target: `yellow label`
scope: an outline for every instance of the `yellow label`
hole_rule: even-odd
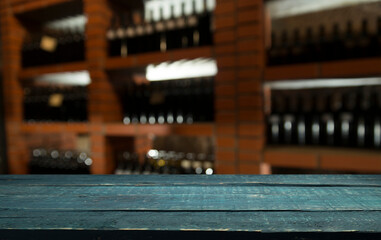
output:
[[[165,161],[162,159],[160,159],[157,163],[159,167],[161,167],[165,166]]]
[[[63,94],[52,94],[51,96],[50,94],[49,101],[49,106],[54,107],[61,107],[63,102],[64,98]]]
[[[40,46],[41,49],[48,52],[54,52],[56,50],[57,44],[57,39],[52,37],[47,36],[43,36],[41,39]]]

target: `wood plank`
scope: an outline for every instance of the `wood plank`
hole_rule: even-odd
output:
[[[105,66],[107,70],[112,70],[128,68],[139,67],[143,67],[149,64],[156,64],[167,61],[175,61],[183,59],[192,59],[206,57],[204,58],[209,58],[213,57],[213,52],[212,47],[196,47],[198,48],[181,49],[168,51],[163,53],[159,52],[147,53],[133,55],[126,57],[113,57],[106,60]]]
[[[39,185],[46,186],[56,186],[54,185],[64,186],[134,186],[138,185],[143,186],[196,186],[200,185],[217,186],[232,186],[236,185],[241,186],[303,186],[310,187],[317,186],[321,187],[330,186],[348,186],[381,187],[381,175],[368,175],[277,175],[219,175],[207,176],[203,175],[199,176],[185,175],[147,175],[143,176],[135,175],[128,176],[110,175],[100,175],[96,176],[80,175],[73,176],[69,175],[0,175],[0,185],[10,186],[13,185],[27,186],[26,187]]]
[[[320,169],[335,170],[342,170],[367,173],[376,173],[381,171],[381,156],[378,150],[373,150],[350,149],[340,148],[316,147],[299,147],[288,146],[284,147],[270,147],[264,150],[264,161],[275,167],[288,167],[292,168],[295,167],[299,168],[316,169],[318,165]]]
[[[381,74],[381,57],[376,58],[354,59],[347,60],[343,60],[327,62],[319,62],[303,64],[294,64],[278,66],[265,67],[264,78],[267,81],[283,80],[304,79],[329,78],[338,78],[368,76],[372,76]]]
[[[214,127],[214,124],[210,123],[199,123],[187,125],[188,124],[152,124],[154,125],[146,124],[134,124],[130,125],[118,124],[106,124],[106,134],[109,136],[135,136],[153,134],[159,136],[177,135],[184,136],[212,136]]]
[[[21,239],[32,236],[36,239],[50,239],[55,235],[60,235],[55,239],[93,239],[138,239],[166,238],[171,239],[207,239],[226,238],[229,233],[233,239],[328,239],[336,238],[355,239],[376,239],[381,233],[381,175],[287,175],[265,176],[250,175],[234,176],[193,176],[170,175],[148,176],[79,176],[30,175],[26,176],[4,175],[0,177],[0,233],[2,239]]]
[[[175,186],[171,187],[159,186],[148,186],[94,187],[59,187],[55,186],[33,187],[1,187],[0,189],[0,197],[8,197],[0,202],[0,208],[11,209],[53,209],[87,211],[105,210],[110,211],[372,211],[370,210],[381,211],[381,188],[376,191],[374,187],[329,187],[325,188],[313,187],[300,187],[250,186],[244,187],[240,186],[230,187],[208,186]]]
[[[244,231],[268,233],[277,232],[314,232],[318,229],[322,232],[374,232],[381,229],[381,212],[369,212],[365,211],[352,213],[350,212],[305,212],[301,211],[291,212],[206,212],[138,212],[116,211],[26,211],[3,210],[0,213],[0,229],[44,229],[57,230],[61,229],[72,230],[138,230],[136,229],[144,230],[169,231],[197,229],[199,231],[219,231],[223,232],[232,231]],[[38,219],[38,221],[33,221],[33,219]],[[360,219],[363,221],[355,222]]]
[[[318,78],[319,74],[319,64],[315,63],[310,63],[312,64],[301,64],[289,65],[281,66],[267,67],[265,70],[264,75],[264,79],[269,81],[274,80],[298,79],[309,79]]]
[[[347,60],[330,62],[326,62],[321,64],[321,73],[320,78],[336,77],[345,77],[366,76],[370,76],[377,75],[381,74],[381,59],[379,56],[378,58],[360,59]]]
[[[89,130],[89,125],[85,123],[23,123],[20,128],[22,133],[57,133],[68,132],[72,132],[80,134],[84,134],[89,133],[90,129]]]
[[[52,6],[63,3],[72,1],[74,0],[41,0],[25,1],[27,0],[21,1],[17,1],[13,0],[12,3],[13,6],[12,11],[16,14],[21,14],[26,12],[31,11],[42,8],[46,8],[47,7]]]
[[[54,65],[44,66],[32,67],[24,69],[20,72],[19,77],[21,79],[28,79],[36,77],[40,75],[54,73],[70,72],[81,71],[87,70],[87,63],[83,62],[74,62],[70,63],[66,63]]]
[[[380,233],[358,232],[349,231],[345,232],[293,232],[269,233],[242,231],[229,231],[223,229],[219,231],[200,231],[193,229],[185,229],[178,231],[154,231],[137,229],[137,230],[122,229],[120,230],[87,230],[83,229],[77,230],[39,230],[0,230],[1,236],[5,239],[9,240],[14,239],[25,239],[25,235],[30,239],[49,240],[53,239],[58,240],[77,239],[84,240],[82,239],[125,240],[137,239],[141,240],[164,239],[171,239],[175,240],[179,239],[186,240],[192,240],[196,239],[201,240],[220,239],[225,240],[229,239],[252,240],[286,240],[293,239],[316,240],[330,240],[335,239],[358,240],[372,240],[379,239]]]

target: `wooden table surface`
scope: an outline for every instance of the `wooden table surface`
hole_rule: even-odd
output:
[[[270,175],[266,176],[252,175],[216,175],[212,176],[178,175],[117,176],[111,175],[0,175],[0,239],[174,239],[356,239],[381,239],[381,175]]]

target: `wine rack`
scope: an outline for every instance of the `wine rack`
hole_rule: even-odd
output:
[[[170,151],[152,149],[144,155],[143,162],[139,161],[139,154],[126,151],[117,153],[117,162],[115,172],[115,174],[123,175],[140,174],[148,175],[151,174],[201,174],[212,175],[215,171],[213,166],[214,164],[214,159],[213,155],[208,155],[204,153],[189,153]]]
[[[22,59],[21,64],[23,68],[27,68],[45,65],[59,64],[63,63],[85,61],[85,25],[87,20],[83,12],[83,6],[82,1],[77,1],[63,2],[57,6],[52,6],[47,8],[35,9],[29,12],[17,14],[17,17],[23,25],[27,31],[26,32],[22,47],[21,54]]]
[[[267,58],[268,66],[314,62],[321,62],[379,57],[381,56],[380,40],[381,32],[381,17],[377,10],[381,7],[377,3],[363,2],[359,4],[342,6],[338,7],[333,5],[329,7],[322,5],[313,11],[310,11],[316,7],[307,3],[308,7],[299,14],[292,14],[285,5],[274,3],[270,3],[269,9],[273,9],[272,13],[271,28],[268,33],[271,44],[268,45]],[[282,11],[273,11],[278,8],[283,8]]]
[[[180,16],[175,16],[175,6],[173,1],[171,5],[164,1],[159,8],[159,18],[155,20],[153,9],[146,9],[146,15],[141,10],[137,10],[130,12],[120,12],[114,15],[109,29],[106,34],[109,44],[108,52],[109,56],[117,56],[121,57],[148,52],[164,52],[175,49],[197,47],[211,45],[213,44],[212,24],[212,18],[211,9],[208,9],[208,0],[204,0],[201,12],[198,13],[196,3],[200,1],[192,1],[192,7],[191,14],[185,13],[186,2],[181,2],[181,12]],[[165,18],[164,15],[164,7],[170,7],[170,16]]]
[[[87,87],[59,86],[42,86],[26,87],[24,90],[24,121],[31,123],[34,122],[76,122],[87,121]]]
[[[29,164],[29,172],[32,174],[89,174],[92,163],[92,159],[84,152],[79,152],[71,150],[65,150],[67,151],[53,149],[49,150],[42,148],[36,148],[31,151],[31,156]]]
[[[379,94],[380,88],[373,86],[359,87],[305,90],[291,90],[286,91],[276,90],[272,92],[272,98],[271,115],[268,116],[268,145],[275,145],[328,146],[335,147],[359,148],[362,149],[366,148],[377,149],[381,149],[381,126],[380,117],[381,98]]]
[[[260,173],[262,162],[277,166],[289,163],[288,167],[298,167],[340,170],[340,165],[345,165],[343,159],[349,156],[340,153],[341,159],[335,160],[336,147],[328,154],[318,149],[319,155],[302,154],[297,150],[285,150],[278,154],[271,151],[278,146],[266,144],[266,129],[262,81],[294,79],[332,78],[374,76],[380,74],[380,56],[357,56],[326,60],[318,60],[307,63],[294,60],[291,65],[282,63],[275,66],[266,67],[265,46],[264,0],[243,0],[215,1],[216,5],[206,11],[199,0],[195,14],[192,1],[185,0],[187,7],[184,15],[180,7],[175,8],[175,14],[171,14],[171,7],[154,10],[153,18],[150,11],[142,11],[143,1],[101,0],[97,1],[89,0],[76,1],[70,0],[39,0],[32,3],[28,1],[16,6],[11,2],[1,14],[3,49],[6,57],[4,63],[5,109],[9,167],[11,173],[27,173],[29,150],[24,146],[28,136],[38,133],[47,133],[64,137],[68,134],[79,136],[88,135],[91,143],[89,153],[93,162],[89,172],[99,174],[114,173],[116,163],[110,152],[109,137],[132,137],[136,142],[134,148],[125,150],[131,153],[136,152],[141,156],[150,149],[176,150],[149,146],[153,137],[170,135],[189,136],[206,136],[213,139],[215,161],[213,166],[216,173],[240,173],[245,174]],[[146,123],[126,124],[122,121],[129,113],[129,94],[123,94],[126,76],[137,76],[144,79],[146,67],[151,64],[156,65],[169,61],[193,60],[198,58],[210,58],[216,60],[218,72],[213,78],[213,98],[213,106],[202,104],[199,108],[208,108],[209,116],[198,120],[194,115],[193,124],[165,122],[161,124],[155,110],[155,124],[149,124],[149,110]],[[59,122],[24,122],[24,88],[29,85],[29,80],[44,74],[79,71],[88,70],[91,81],[87,87],[87,123]],[[83,39],[83,50],[78,51],[82,58],[64,60],[60,57],[48,67],[44,63],[26,68],[22,66],[22,53],[33,33],[49,35],[41,26],[67,17],[86,15]],[[350,161],[360,172],[380,171],[377,157],[358,148]],[[63,5],[74,2],[82,7],[78,10],[58,11]],[[208,27],[194,25],[188,20],[196,18],[196,23],[202,23],[204,17],[210,18]],[[123,71],[129,73],[122,77],[113,79],[111,71]],[[305,27],[299,29],[300,45],[304,45]],[[172,35],[185,35],[189,40],[175,39]],[[133,47],[125,49],[123,44],[130,39]],[[287,34],[290,42],[294,33],[292,28]],[[357,162],[367,162],[368,167],[361,167]],[[61,34],[49,36],[59,41]],[[158,35],[157,25],[165,28]],[[36,28],[31,25],[33,19],[38,21]],[[116,45],[111,42],[113,38],[121,42]],[[199,42],[193,40],[199,31]],[[39,14],[43,8],[49,15]],[[185,19],[185,26],[181,28],[181,19]],[[153,47],[145,39],[152,38]],[[317,28],[313,28],[312,33],[315,38]],[[368,24],[374,24],[375,20],[369,20]],[[276,42],[281,36],[276,33]],[[175,151],[197,153],[197,151]],[[143,165],[145,159],[139,159]],[[146,32],[151,28],[152,34]],[[318,145],[311,148],[322,148]],[[341,32],[346,28],[340,27]]]

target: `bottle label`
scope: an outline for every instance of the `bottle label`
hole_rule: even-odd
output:
[[[175,29],[176,25],[176,24],[174,20],[170,20],[168,21],[167,22],[167,28],[168,30],[172,30]]]
[[[127,37],[132,38],[135,36],[135,31],[133,27],[128,27],[126,31],[126,33]]]
[[[151,24],[147,24],[145,28],[145,32],[147,35],[151,35],[153,32],[153,26]]]
[[[144,28],[140,25],[136,27],[136,34],[140,36],[144,34]]]
[[[186,23],[185,19],[181,17],[182,18],[177,19],[177,22],[176,23],[178,28],[184,28],[186,24]]]
[[[118,28],[116,34],[118,38],[123,38],[125,35],[125,30],[124,32],[123,28]]]
[[[48,52],[54,52],[56,50],[57,46],[57,39],[52,37],[47,36],[43,36],[41,39],[40,46],[41,49]]]
[[[190,16],[188,19],[188,26],[193,27],[197,25],[198,25],[198,18],[195,16]]]
[[[193,45],[195,46],[199,46],[200,38],[200,36],[199,31],[195,30],[197,31],[194,31],[193,36]]]
[[[161,52],[166,52],[167,48],[167,44],[165,35],[161,37],[160,48]]]
[[[109,30],[106,35],[108,40],[114,40],[116,36],[115,37],[115,32],[113,30]]]
[[[156,26],[156,31],[161,32],[163,32],[165,30],[165,26],[163,22],[161,21],[159,22],[157,22],[155,28]]]
[[[49,106],[52,107],[61,107],[63,103],[64,97],[64,95],[62,94],[57,94],[59,93],[50,95],[49,100]]]

